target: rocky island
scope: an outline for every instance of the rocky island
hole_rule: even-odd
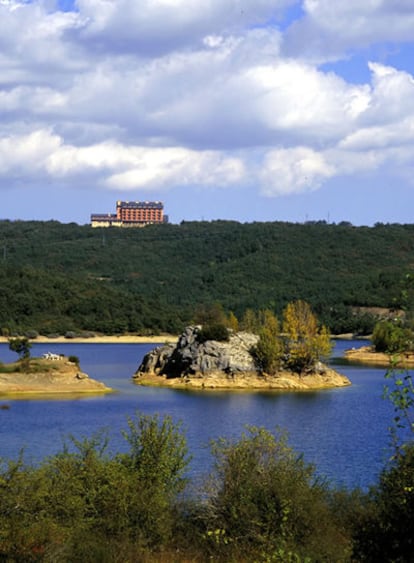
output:
[[[10,364],[0,364],[0,395],[26,395],[91,394],[101,394],[113,391],[103,383],[92,379],[86,374],[80,370],[78,365],[72,362],[64,355],[57,358],[31,358],[25,362],[21,360]]]
[[[320,362],[316,362],[312,370],[301,374],[283,369],[272,375],[261,372],[256,365],[253,350],[258,341],[259,336],[246,332],[236,332],[230,333],[228,341],[217,341],[213,340],[201,341],[198,337],[201,326],[191,326],[186,329],[175,344],[170,343],[154,349],[145,356],[134,376],[134,381],[141,385],[164,386],[186,389],[206,389],[311,390],[346,386],[351,384],[347,378]]]

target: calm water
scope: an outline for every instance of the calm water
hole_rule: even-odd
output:
[[[389,457],[389,437],[388,428],[393,416],[392,406],[382,398],[385,368],[358,367],[343,365],[337,366],[337,370],[348,376],[354,385],[347,388],[306,393],[260,392],[189,392],[167,389],[138,387],[130,380],[141,359],[155,345],[119,344],[48,344],[33,344],[32,355],[40,355],[47,351],[79,356],[83,371],[119,391],[115,394],[90,398],[19,400],[0,399],[0,404],[9,404],[10,410],[0,410],[0,458],[15,458],[23,447],[26,460],[35,462],[59,450],[65,437],[71,434],[78,438],[89,436],[103,427],[110,433],[112,451],[121,451],[125,447],[121,432],[126,426],[126,420],[136,412],[170,414],[176,421],[182,420],[193,458],[191,469],[194,475],[202,474],[207,470],[211,461],[207,445],[210,439],[220,436],[239,436],[246,424],[266,427],[271,430],[280,427],[288,431],[290,444],[299,452],[303,452],[306,460],[315,464],[319,473],[340,485],[366,487],[374,482],[383,464]],[[360,342],[338,341],[332,357],[340,357],[346,348],[364,345]],[[0,359],[5,362],[16,358],[15,353],[10,352],[7,344],[0,344]]]

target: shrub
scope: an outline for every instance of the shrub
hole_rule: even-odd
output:
[[[180,424],[175,424],[169,416],[161,417],[138,414],[135,418],[128,418],[128,430],[122,434],[130,446],[129,453],[123,455],[119,458],[131,477],[134,489],[134,502],[130,509],[130,519],[136,532],[146,544],[154,546],[164,545],[171,537],[175,521],[175,505],[178,495],[183,492],[187,483],[185,472],[190,459],[185,437],[181,430]]]
[[[213,340],[221,342],[228,341],[229,339],[229,332],[227,328],[224,324],[218,323],[206,325],[198,332],[197,337],[198,342],[203,343],[209,340]]]
[[[72,339],[77,337],[77,333],[73,331],[67,331],[64,336],[67,339]]]
[[[354,554],[356,561],[369,562],[373,563],[379,561],[409,562],[413,561],[414,547],[414,441],[402,448],[390,467],[382,472],[379,484],[370,491],[369,498],[364,515],[357,523],[354,538]]]
[[[373,344],[377,352],[396,353],[406,351],[412,347],[413,339],[413,334],[411,330],[403,327],[400,323],[391,321],[380,321],[375,325],[372,338]]]
[[[11,561],[140,561],[146,559],[139,554],[146,550],[159,550],[173,543],[173,534],[177,519],[176,501],[186,485],[185,471],[188,463],[186,440],[180,429],[169,417],[147,416],[138,414],[136,418],[130,419],[124,435],[130,447],[128,453],[112,455],[108,452],[108,437],[102,430],[91,437],[78,440],[72,437],[60,453],[47,459],[38,467],[25,466],[21,458],[16,462],[0,463],[0,561]],[[123,549],[126,556],[120,555]]]
[[[211,550],[224,556],[226,552],[230,559],[235,550],[248,556],[249,551],[263,554],[263,560],[288,561],[310,560],[315,561],[342,561],[349,546],[340,529],[336,527],[329,505],[327,487],[314,476],[314,469],[288,447],[284,436],[275,437],[264,429],[252,427],[237,442],[221,439],[212,442],[212,451],[216,461],[206,508],[206,540]]]
[[[80,361],[77,355],[71,355],[68,357],[68,361],[77,365],[78,367],[79,365]]]
[[[261,314],[262,319],[259,331],[259,339],[256,346],[253,348],[252,353],[256,363],[260,371],[265,372],[269,374],[273,374],[277,372],[281,363],[283,352],[283,343],[281,339],[278,318],[270,311],[263,311]]]
[[[34,330],[28,330],[30,331],[26,331],[25,336],[29,339],[36,339],[39,335],[38,331]]]

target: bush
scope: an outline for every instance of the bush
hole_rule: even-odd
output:
[[[260,313],[261,319],[261,326],[259,330],[259,339],[256,346],[252,349],[252,354],[255,360],[257,366],[260,371],[270,374],[275,374],[280,367],[284,350],[283,343],[280,334],[279,322],[276,316],[270,310],[265,310]]]
[[[396,353],[406,351],[412,348],[413,342],[413,331],[403,327],[400,323],[391,321],[380,321],[375,325],[372,338],[372,341],[377,352]]]
[[[108,454],[108,440],[105,432],[99,432],[90,438],[78,440],[72,437],[60,453],[46,460],[38,467],[24,466],[22,459],[6,464],[0,462],[0,561],[36,561],[139,561],[148,559],[141,556],[143,552],[162,549],[172,543],[173,533],[177,518],[177,499],[187,483],[184,474],[188,462],[186,442],[179,425],[174,424],[169,417],[146,416],[138,414],[136,418],[129,420],[124,436],[130,447],[128,453],[115,455]]]
[[[210,340],[213,340],[221,342],[225,342],[229,340],[229,332],[227,328],[224,324],[218,323],[214,323],[216,324],[206,325],[198,332],[197,337],[198,342],[203,343]]]
[[[216,460],[206,511],[206,528],[205,537],[211,551],[231,559],[235,549],[239,553],[263,554],[263,560],[282,561],[300,561],[304,560],[319,561],[342,561],[349,546],[339,527],[335,527],[335,520],[329,506],[327,487],[314,476],[314,469],[288,447],[284,436],[275,437],[266,430],[252,427],[236,442],[220,439],[212,443],[212,450]]]
[[[39,335],[39,333],[35,330],[28,330],[30,331],[26,331],[25,336],[29,339],[36,339]]]
[[[68,357],[68,361],[77,365],[78,367],[80,363],[79,357],[75,355],[71,355]]]
[[[67,331],[64,336],[67,339],[72,339],[77,337],[77,333],[73,331]]]
[[[357,523],[354,539],[354,552],[355,560],[365,562],[390,561],[403,563],[413,561],[414,547],[414,443],[412,442],[402,448],[390,467],[384,470],[381,475],[379,485],[373,488],[370,492],[364,516]]]

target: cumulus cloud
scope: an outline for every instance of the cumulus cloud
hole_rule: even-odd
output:
[[[98,144],[81,147],[65,144],[63,139],[50,131],[39,130],[29,134],[0,137],[0,176],[22,176],[33,170],[40,174],[47,174],[54,179],[88,177],[92,175],[104,186],[118,190],[147,189],[190,184],[209,185],[213,184],[230,185],[242,180],[244,173],[243,161],[235,157],[229,157],[214,151],[195,151],[179,147],[171,148],[153,148],[121,145],[113,141],[108,141]]]
[[[122,51],[133,50],[143,56],[151,56],[163,54],[179,48],[192,46],[202,41],[205,37],[244,29],[248,26],[262,25],[281,16],[284,10],[296,0],[211,0],[207,3],[196,0],[142,0],[138,2],[127,0],[78,0],[77,4],[83,25],[79,38],[102,50],[115,49]]]
[[[412,74],[374,61],[369,63],[371,79],[364,84],[351,83],[334,71],[326,72],[318,62],[344,56],[348,49],[383,40],[412,41],[414,9],[411,1],[333,2],[326,0],[304,0],[302,17],[290,26],[278,23],[295,0],[213,0],[204,3],[194,0],[76,0],[76,11],[60,12],[47,1],[0,0],[0,112],[2,123],[0,142],[0,187],[20,178],[52,179],[56,184],[87,178],[88,184],[116,191],[142,189],[154,190],[195,185],[205,187],[249,186],[268,196],[307,192],[340,175],[374,173],[386,164],[398,163],[400,169],[409,170],[414,144],[414,80]]]
[[[321,61],[328,60],[333,60],[359,48],[382,42],[412,42],[414,38],[414,3],[410,0],[375,0],[371,1],[351,0],[340,2],[335,2],[331,0],[303,0],[304,18],[296,21],[291,25],[286,37],[285,48],[286,54],[308,58]]]
[[[322,154],[306,147],[296,147],[291,149],[276,149],[268,152],[264,159],[263,168],[260,174],[262,180],[263,192],[266,195],[279,195],[304,192],[317,189],[323,181],[333,176],[335,172],[334,167],[327,162]]]

